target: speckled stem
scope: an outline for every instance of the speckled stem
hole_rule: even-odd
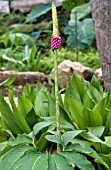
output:
[[[60,118],[59,103],[59,97],[58,82],[58,67],[57,54],[57,50],[56,50],[53,52],[54,56],[54,64],[55,78],[55,92],[56,106],[56,122],[57,134],[60,138],[61,137],[60,124]],[[60,152],[61,148],[60,150],[60,146],[61,145],[57,144],[57,152]]]

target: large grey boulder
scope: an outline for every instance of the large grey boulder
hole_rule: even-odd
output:
[[[69,60],[67,60],[63,61],[63,62],[59,64],[58,68],[58,72],[59,86],[60,89],[65,88],[66,88],[67,84],[71,79],[74,73],[75,74],[80,78],[80,79],[85,78],[83,79],[88,80],[90,81],[94,73],[94,71],[90,68],[83,65],[78,62],[73,62]],[[50,79],[54,81],[54,70],[52,70],[50,74]]]

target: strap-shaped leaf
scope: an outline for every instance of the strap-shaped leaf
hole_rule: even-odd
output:
[[[24,117],[22,113],[18,111],[18,110],[15,103],[13,98],[13,94],[12,91],[9,91],[9,98],[13,111],[13,115],[16,120],[16,121],[18,125],[21,129],[22,131],[26,133],[30,133],[31,131],[31,130]]]
[[[24,117],[31,111],[32,107],[32,103],[26,98],[22,96],[18,96],[18,108],[19,112],[21,112]]]
[[[12,131],[13,132],[16,134],[21,134],[22,132],[22,131],[16,121],[14,117],[13,118],[13,114],[8,104],[4,99],[2,95],[0,95],[0,111],[4,120],[7,124],[8,126]]]

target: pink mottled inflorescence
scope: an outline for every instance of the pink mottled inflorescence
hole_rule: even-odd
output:
[[[61,45],[61,37],[60,36],[54,37],[56,36],[51,36],[51,47],[50,47],[52,50],[53,52],[55,49],[59,49]]]

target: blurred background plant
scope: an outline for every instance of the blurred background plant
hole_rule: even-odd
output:
[[[24,13],[24,14],[17,10],[11,10],[10,14],[0,14],[1,27],[0,32],[0,70],[34,71],[40,71],[46,73],[44,74],[49,74],[53,66],[53,59],[49,50],[50,46],[50,38],[52,30],[51,11],[50,13],[51,7],[51,2],[46,4],[42,5],[33,9],[28,13]],[[89,2],[88,0],[83,0],[75,1],[69,0],[65,0],[60,4],[56,4],[58,11],[58,15],[60,32],[62,39],[62,47],[59,52],[59,63],[64,60],[68,59],[72,61],[78,61],[84,65],[90,67],[94,70],[100,67],[100,64],[94,36],[94,29],[92,19],[90,13],[91,12]]]

